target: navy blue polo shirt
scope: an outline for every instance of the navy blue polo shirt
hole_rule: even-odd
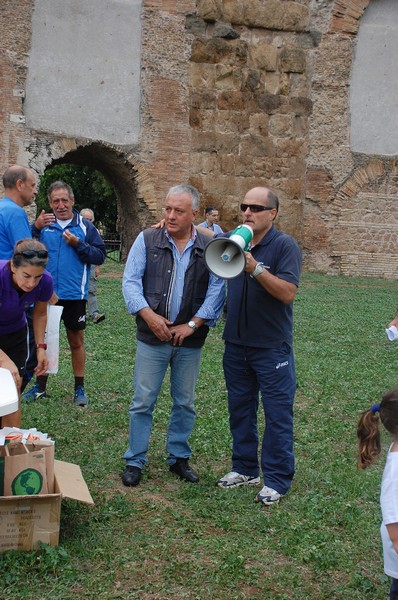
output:
[[[222,339],[235,344],[263,348],[278,348],[285,342],[292,346],[293,338],[293,303],[285,304],[268,293],[255,278],[251,278],[248,273],[242,272],[239,276],[228,280],[227,309],[227,320]],[[250,251],[257,262],[262,262],[270,273],[298,287],[302,261],[301,252],[296,241],[290,236],[276,229],[274,224],[261,241],[254,246]]]

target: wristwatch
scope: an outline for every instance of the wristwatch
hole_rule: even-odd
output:
[[[47,344],[43,343],[38,343],[36,344],[35,345],[35,349],[39,349],[41,348],[45,350],[47,350]]]
[[[265,269],[264,265],[262,262],[258,262],[256,265],[255,269],[253,271],[250,275],[250,277],[255,278],[259,276]]]
[[[190,320],[187,324],[189,327],[195,331],[199,328],[197,326],[196,323],[192,320]]]

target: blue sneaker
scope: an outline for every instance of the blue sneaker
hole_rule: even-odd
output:
[[[22,395],[22,399],[26,402],[28,403],[33,402],[39,399],[48,397],[46,391],[41,390],[37,383],[33,386],[33,387]]]
[[[89,399],[85,393],[84,387],[83,386],[79,386],[75,389],[74,396],[74,401],[77,406],[85,407],[89,404]]]

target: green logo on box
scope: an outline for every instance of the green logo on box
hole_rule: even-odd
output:
[[[13,481],[11,487],[13,495],[32,495],[37,494],[41,491],[43,483],[43,477],[40,472],[34,469],[29,468],[24,470],[19,473],[17,477]]]

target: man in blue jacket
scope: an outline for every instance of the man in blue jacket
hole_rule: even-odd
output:
[[[63,307],[62,319],[63,319],[71,352],[72,364],[75,379],[74,392],[74,401],[77,406],[86,407],[89,401],[84,388],[85,359],[84,332],[86,324],[86,307],[90,269],[90,265],[101,265],[106,257],[105,245],[96,227],[89,221],[81,217],[74,207],[74,194],[70,186],[62,181],[56,181],[49,187],[48,194],[49,203],[55,217],[55,223],[46,224],[44,213],[38,217],[32,229],[33,236],[39,238],[47,247],[49,254],[47,269],[53,277],[54,289],[59,299],[57,304]],[[35,386],[24,395],[26,401],[46,396],[46,388],[48,376],[41,376],[37,378]]]

